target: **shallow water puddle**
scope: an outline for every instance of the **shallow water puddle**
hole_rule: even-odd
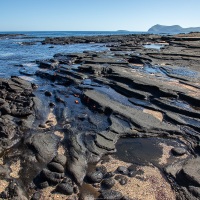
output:
[[[163,156],[164,156],[168,157],[167,161],[170,162],[174,159],[170,152],[170,150],[174,147],[181,146],[182,144],[176,140],[167,139],[159,138],[122,138],[117,142],[116,147],[117,151],[114,156],[118,159],[124,161],[124,162],[133,163],[139,165],[146,165],[150,163],[154,165],[159,167],[162,163]],[[168,152],[165,152],[166,149],[168,149]],[[168,147],[170,148],[165,148]]]
[[[161,48],[165,46],[166,45],[158,44],[154,43],[156,44],[146,44],[142,46],[148,49],[155,49],[160,50]]]

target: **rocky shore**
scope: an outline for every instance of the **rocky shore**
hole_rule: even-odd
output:
[[[157,200],[186,199],[192,199],[196,200],[200,198],[200,160],[199,156],[200,148],[200,55],[200,34],[194,33],[169,36],[151,35],[93,36],[89,37],[47,38],[41,44],[62,45],[81,43],[104,43],[108,49],[103,52],[95,52],[87,51],[72,54],[59,53],[47,60],[37,60],[38,70],[30,75],[39,77],[49,83],[44,86],[38,86],[17,77],[12,77],[8,80],[0,79],[0,175],[0,198],[5,199],[116,199],[153,199]]]

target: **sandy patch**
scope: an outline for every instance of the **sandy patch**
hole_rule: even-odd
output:
[[[173,147],[174,146],[169,146],[163,143],[159,143],[159,146],[163,148],[162,149],[163,153],[161,158],[159,159],[159,163],[160,165],[164,165],[167,164],[167,160],[169,159],[171,155],[170,154],[171,150]]]
[[[64,138],[64,133],[59,131],[55,131],[54,134],[59,137],[60,137],[62,141]]]
[[[73,200],[71,199],[75,200],[75,195],[70,195],[70,196],[57,193],[53,193],[53,192],[55,188],[53,187],[48,187],[41,190],[42,194],[41,192],[42,196],[41,199],[44,200]]]
[[[143,109],[143,112],[154,116],[156,118],[161,121],[163,121],[163,114],[160,112],[147,109]]]
[[[10,167],[11,171],[10,176],[14,178],[19,178],[19,172],[21,169],[21,164],[20,160],[16,160],[18,161],[12,163]]]
[[[162,147],[163,154],[162,155],[162,156],[159,160],[159,164],[162,165],[168,164],[168,160],[171,156],[175,159],[180,159],[178,160],[182,159],[186,159],[188,157],[189,153],[187,153],[181,156],[173,156],[171,153],[172,148],[174,148],[174,146],[169,146],[163,143],[161,143],[158,145]],[[180,146],[183,147],[184,149],[184,146]]]
[[[1,156],[0,161],[0,165],[3,165],[3,158]]]
[[[128,182],[127,184],[123,186],[118,183],[116,183],[112,189],[118,191],[120,191],[122,194],[131,198],[134,198],[138,200],[176,200],[175,195],[169,183],[165,180],[160,172],[156,167],[152,166],[140,166],[136,169],[141,170],[145,173],[132,178],[126,177],[128,178]],[[109,171],[114,171],[116,170],[118,166],[130,166],[131,164],[120,161],[115,159],[111,157],[111,160],[108,162],[103,164],[107,169]]]
[[[0,180],[0,193],[4,191],[6,191],[4,190],[8,187],[9,183],[5,180]]]
[[[133,66],[142,67],[144,67],[144,64],[132,63]]]
[[[65,150],[63,146],[59,146],[58,151],[57,149],[58,154],[64,155],[65,154]]]
[[[198,93],[200,92],[200,90],[192,86],[180,83],[181,82],[172,82],[172,84],[183,88],[189,90],[193,92]]]
[[[57,124],[56,116],[51,112],[50,112],[47,119],[47,126],[56,126]]]

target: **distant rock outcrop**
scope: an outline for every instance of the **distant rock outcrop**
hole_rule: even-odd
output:
[[[158,24],[153,26],[148,30],[148,32],[155,33],[181,33],[196,32],[200,32],[200,27],[196,27],[184,28],[180,27],[182,26],[176,25],[169,26],[161,25]]]
[[[127,30],[117,30],[117,32],[130,32]]]

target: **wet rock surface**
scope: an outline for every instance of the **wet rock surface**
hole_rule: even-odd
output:
[[[127,187],[135,181],[138,185],[131,185],[134,189],[146,181],[154,186],[155,199],[169,199],[165,190],[159,185],[161,177],[157,171],[165,169],[165,174],[179,199],[199,199],[199,169],[200,93],[200,68],[199,39],[191,34],[185,35],[164,36],[154,35],[138,35],[46,38],[42,43],[55,45],[60,44],[91,43],[104,43],[108,49],[102,52],[93,52],[87,51],[72,54],[58,53],[52,59],[36,61],[39,67],[35,77],[41,78],[44,82],[36,89],[35,85],[16,77],[8,79],[0,79],[0,152],[1,158],[0,162],[1,180],[5,186],[1,191],[1,197],[7,199],[21,198],[28,199],[35,199],[55,195],[65,198],[69,196],[73,198],[85,196],[94,198],[117,199],[137,198],[130,192],[131,197],[123,194],[123,188]],[[96,167],[104,156],[115,153],[122,160],[132,163],[132,167],[118,164],[112,171],[103,165]],[[128,143],[119,149],[118,144],[125,138],[131,138],[137,142]],[[137,148],[134,152],[138,155],[129,154],[130,148]],[[160,176],[151,176],[151,170],[156,171]],[[145,172],[145,168],[140,166],[147,166],[150,172]],[[173,200],[173,192],[167,187]],[[152,45],[162,46],[152,49]],[[149,151],[154,153],[153,156],[149,155]],[[96,166],[91,170],[91,164]],[[85,186],[87,193],[83,193]],[[138,198],[145,199],[145,195]],[[15,170],[19,173],[13,175]]]
[[[2,154],[5,150],[10,148],[23,138],[23,130],[27,129],[32,126],[33,121],[30,121],[35,118],[34,111],[34,98],[32,86],[31,84],[21,79],[13,76],[10,80],[0,79],[0,89],[1,87],[0,95],[0,136],[1,150],[0,154]]]

